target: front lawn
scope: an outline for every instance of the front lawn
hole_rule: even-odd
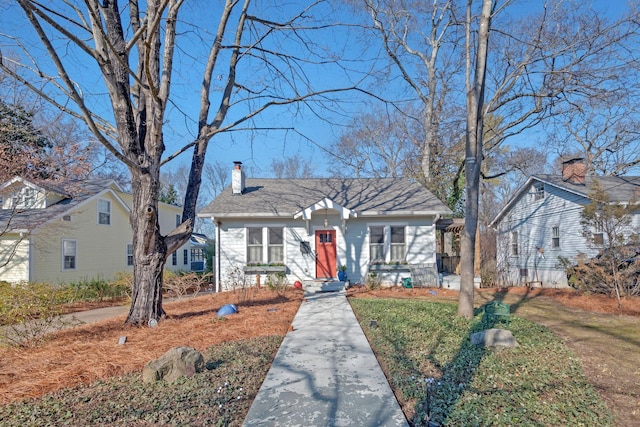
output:
[[[410,423],[416,426],[427,425],[427,419],[442,425],[469,426],[541,426],[613,425],[612,417],[584,375],[579,360],[545,327],[511,315],[509,327],[520,344],[516,349],[488,350],[470,344],[470,334],[483,330],[481,312],[471,322],[457,316],[455,303],[391,299],[351,298],[350,302],[371,344]]]

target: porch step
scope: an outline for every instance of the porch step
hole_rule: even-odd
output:
[[[304,291],[307,293],[333,292],[343,290],[346,283],[336,280],[324,280],[322,281],[316,280],[314,281],[305,281],[303,284]]]

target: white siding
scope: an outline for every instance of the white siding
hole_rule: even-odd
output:
[[[587,199],[551,186],[545,186],[543,199],[535,200],[532,187],[517,200],[510,211],[502,219],[498,225],[497,244],[498,253],[497,258],[499,277],[503,285],[515,285],[540,281],[544,287],[567,287],[567,279],[565,270],[560,263],[560,256],[572,260],[581,252],[593,257],[598,252],[588,246],[580,222],[584,204],[588,202]],[[518,256],[511,255],[510,236],[514,231],[518,233]],[[555,226],[559,228],[560,245],[555,249],[552,244],[552,231]],[[520,278],[520,272],[526,270],[527,276]]]
[[[410,263],[436,263],[436,239],[433,218],[399,217],[383,217],[353,218],[346,221],[346,232],[339,216],[328,214],[329,228],[323,227],[324,215],[314,215],[308,224],[303,220],[263,219],[239,219],[223,221],[219,229],[220,235],[220,274],[221,288],[225,289],[228,281],[229,273],[235,269],[242,269],[246,264],[246,227],[284,226],[284,262],[287,266],[289,282],[311,280],[316,277],[315,248],[315,234],[316,230],[331,229],[336,231],[336,265],[346,265],[348,278],[353,283],[364,282],[369,269],[369,249],[368,226],[372,224],[397,225],[405,226],[405,242],[407,249],[406,260]],[[301,242],[306,242],[310,246],[311,254],[303,254],[301,250]],[[255,276],[246,277],[251,283],[255,283]]]

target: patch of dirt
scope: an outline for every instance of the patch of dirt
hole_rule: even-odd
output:
[[[39,348],[0,348],[0,404],[31,397],[37,397],[49,392],[118,375],[140,371],[147,362],[160,356],[172,347],[181,346],[190,346],[200,351],[219,343],[260,336],[285,335],[297,311],[303,296],[302,291],[288,290],[284,295],[264,289],[255,290],[251,293],[237,294],[230,292],[204,295],[165,303],[164,308],[168,315],[156,328],[124,326],[125,315],[57,332]],[[218,309],[228,303],[236,304],[240,311],[236,314],[221,319],[216,316]],[[126,343],[119,346],[118,341],[121,336],[126,336]]]
[[[599,295],[589,295],[570,289],[555,289],[515,287],[511,288],[485,288],[476,290],[474,301],[478,307],[490,301],[498,300],[511,305],[512,313],[546,326],[567,345],[582,362],[585,374],[614,415],[616,426],[633,427],[640,425],[640,297],[624,298],[620,310],[615,298]],[[356,287],[349,290],[350,297],[405,298],[458,301],[458,291],[442,289],[414,289],[392,288],[372,291],[362,287]]]

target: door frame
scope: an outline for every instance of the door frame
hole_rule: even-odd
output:
[[[322,229],[315,229],[314,232],[315,258],[315,279],[332,278],[337,277],[337,233],[335,229],[331,228],[324,228]],[[319,267],[321,266],[318,248],[319,244],[319,235],[323,233],[328,233],[332,236],[331,247],[332,256],[331,259],[326,259],[328,266],[328,272],[329,276],[319,276],[321,268]]]

